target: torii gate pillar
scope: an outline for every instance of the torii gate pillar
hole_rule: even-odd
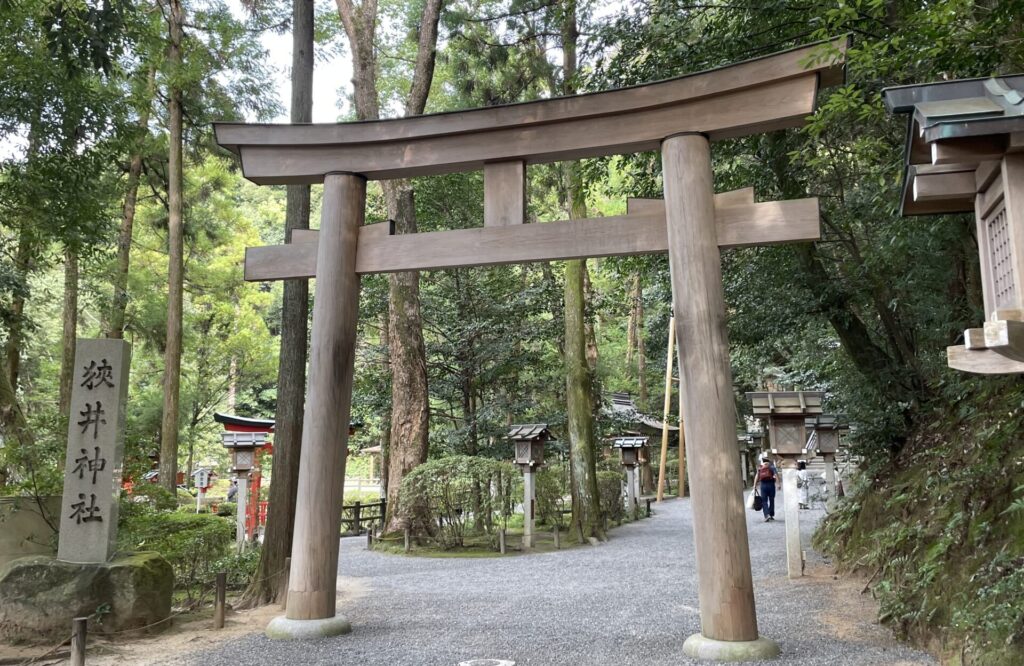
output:
[[[356,271],[356,252],[359,230],[364,220],[366,181],[359,175],[331,173],[325,176],[318,252],[308,376],[308,396],[305,410],[293,541],[303,547],[293,548],[285,616],[274,619],[266,629],[269,637],[296,638],[341,634],[350,631],[348,620],[336,613],[336,584],[343,483],[348,438],[358,314],[360,278]]]
[[[735,437],[735,408],[731,379],[720,256],[716,235],[714,192],[709,140],[703,134],[683,134],[666,138],[662,144],[664,191],[670,265],[682,393],[684,397],[684,427],[692,492],[691,496],[702,631],[685,640],[684,653],[693,658],[739,661],[766,659],[779,655],[778,645],[758,635],[747,534]]]

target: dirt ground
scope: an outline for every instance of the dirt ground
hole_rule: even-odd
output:
[[[166,660],[168,655],[201,652],[224,641],[255,632],[262,632],[271,619],[283,612],[279,605],[275,604],[245,611],[227,610],[223,630],[213,630],[213,610],[208,608],[200,612],[186,614],[173,619],[170,628],[160,633],[126,638],[115,639],[94,635],[88,637],[87,666],[144,666],[159,660]],[[15,647],[0,645],[0,666],[14,665],[51,666],[67,663],[69,654],[67,645],[46,655],[45,647]],[[338,577],[338,605],[342,605],[366,594],[366,584],[355,578]]]

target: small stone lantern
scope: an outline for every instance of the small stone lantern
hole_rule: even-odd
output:
[[[643,464],[648,445],[649,437],[627,436],[613,439],[612,447],[619,450],[621,457],[621,464],[626,469],[627,503],[628,509],[635,516],[639,509],[639,490],[638,485],[639,477],[636,473],[636,466]]]
[[[222,444],[230,450],[232,457],[232,470],[235,474],[237,482],[236,507],[236,518],[237,524],[236,541],[240,550],[245,546],[246,536],[246,507],[248,499],[248,479],[249,473],[255,465],[256,449],[266,445],[267,436],[265,432],[229,432],[222,432]]]
[[[817,441],[817,451],[825,461],[826,471],[826,484],[828,493],[827,506],[829,510],[834,509],[837,496],[835,461],[835,455],[838,450],[840,442],[840,431],[848,429],[847,425],[840,423],[838,416],[824,414],[806,419],[805,424],[807,428],[813,428]]]
[[[535,519],[535,470],[544,465],[544,446],[546,442],[555,440],[548,428],[547,424],[540,423],[511,425],[506,436],[513,441],[515,450],[515,463],[521,467],[524,479],[524,517],[523,548],[530,549],[533,545],[533,530]]]
[[[807,447],[807,418],[822,415],[823,392],[795,391],[781,392],[752,392],[746,394],[752,405],[754,416],[768,421],[768,432],[770,451],[782,458],[783,497],[786,523],[787,566],[789,578],[800,578],[803,573],[803,559],[799,523],[799,501],[797,485],[797,459],[803,456]]]

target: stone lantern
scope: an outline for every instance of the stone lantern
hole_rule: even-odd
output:
[[[266,445],[267,437],[265,432],[230,432],[222,432],[222,445],[230,450],[232,458],[232,470],[235,474],[237,482],[236,507],[236,520],[237,524],[236,541],[240,549],[244,547],[246,539],[246,507],[248,500],[248,481],[249,473],[255,465],[257,449]]]
[[[783,498],[785,514],[788,576],[793,579],[802,576],[803,560],[799,526],[799,501],[797,485],[797,459],[805,455],[808,441],[807,418],[822,415],[823,392],[795,391],[780,392],[752,392],[746,394],[751,403],[754,416],[768,422],[768,434],[770,450],[782,459]]]
[[[826,463],[826,482],[828,494],[827,507],[830,511],[834,508],[837,497],[837,486],[836,481],[835,458],[840,442],[840,431],[848,429],[846,425],[841,423],[839,418],[834,415],[821,415],[807,418],[805,422],[806,427],[813,430],[817,443],[816,449]]]
[[[615,438],[611,446],[619,450],[621,457],[621,463],[626,471],[627,505],[629,510],[635,517],[639,509],[639,476],[635,469],[645,461],[649,437],[633,436]]]
[[[555,440],[545,424],[519,424],[510,426],[507,437],[513,441],[515,452],[515,462],[522,469],[524,481],[524,520],[523,543],[524,549],[532,548],[535,517],[535,470],[544,465],[544,446],[546,442]]]

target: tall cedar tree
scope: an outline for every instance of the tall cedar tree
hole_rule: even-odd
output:
[[[420,312],[419,279],[418,271],[389,274],[389,319],[388,334],[392,390],[391,422],[387,458],[387,483],[388,517],[385,529],[392,530],[400,528],[395,511],[402,479],[416,466],[426,461],[428,449],[429,401],[427,386],[426,357]],[[350,0],[337,0],[338,11],[350,44],[352,55],[355,110],[359,120],[379,119],[380,115],[375,45],[378,10],[377,0],[365,0],[357,6]],[[423,114],[433,78],[439,19],[443,0],[426,0],[419,24],[418,46],[411,84],[405,103],[405,116]],[[389,180],[382,183],[389,217],[395,221],[397,233],[415,233],[417,227],[413,186],[407,180]]]
[[[274,450],[267,522],[258,569],[243,597],[243,605],[255,605],[274,602],[277,598],[285,567],[285,560],[291,554],[303,423],[307,353],[308,280],[289,280],[284,283],[275,423]],[[290,120],[294,123],[312,122],[312,90],[314,67],[314,0],[293,0],[292,34],[293,38]],[[308,229],[310,217],[310,187],[306,185],[289,185],[287,189],[285,242],[290,242],[294,229]]]

